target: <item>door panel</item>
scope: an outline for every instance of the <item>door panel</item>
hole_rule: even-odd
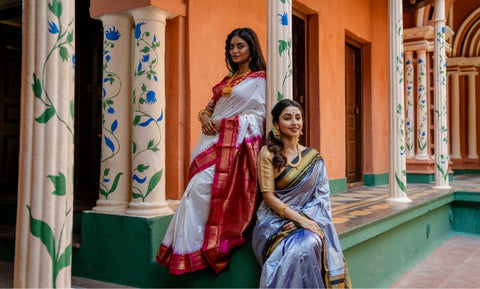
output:
[[[359,182],[362,181],[362,168],[361,164],[362,156],[361,143],[362,137],[361,128],[362,130],[361,119],[361,51],[359,48],[349,44],[346,44],[345,49],[345,105],[346,109],[345,113],[346,117],[345,121],[346,125],[346,173],[347,183]]]

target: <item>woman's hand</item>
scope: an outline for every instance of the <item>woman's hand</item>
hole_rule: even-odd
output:
[[[294,222],[289,222],[282,227],[283,231],[287,231],[297,229],[297,227]]]
[[[218,129],[216,128],[217,126],[216,122],[211,119],[206,113],[205,113],[201,115],[202,131],[205,135],[216,135],[219,130],[219,128]],[[220,125],[218,123],[218,128]]]
[[[299,224],[302,228],[309,230],[318,235],[323,239],[324,237],[324,233],[316,222],[305,217],[302,218],[304,219],[300,221]]]

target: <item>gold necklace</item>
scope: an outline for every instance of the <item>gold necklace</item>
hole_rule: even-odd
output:
[[[297,142],[297,152],[299,159],[298,161],[295,165],[291,163],[291,162],[287,160],[287,164],[291,167],[293,168],[297,168],[300,164],[302,160],[302,156],[300,151],[299,149],[299,145]]]
[[[240,77],[231,85],[232,81],[234,80],[238,73],[238,69],[235,73],[228,81],[222,92],[222,96],[224,97],[228,97],[232,93],[234,86],[241,82],[250,74],[251,70],[249,69],[248,68],[247,72]]]

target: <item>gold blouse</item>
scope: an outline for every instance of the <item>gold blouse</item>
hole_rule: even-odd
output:
[[[268,146],[263,146],[259,153],[257,160],[257,169],[259,184],[261,192],[275,192],[275,177],[277,177],[279,173],[273,166],[273,159],[274,153],[268,150]]]

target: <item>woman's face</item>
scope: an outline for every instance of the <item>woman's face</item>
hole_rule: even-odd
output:
[[[229,52],[233,62],[239,65],[247,62],[248,64],[250,56],[250,52],[249,47],[247,42],[238,36],[233,36],[230,43],[230,47]]]
[[[303,127],[303,121],[302,114],[299,108],[292,106],[287,106],[282,112],[279,117],[278,125],[279,129],[283,136],[288,137],[296,137],[300,136],[300,133]]]

